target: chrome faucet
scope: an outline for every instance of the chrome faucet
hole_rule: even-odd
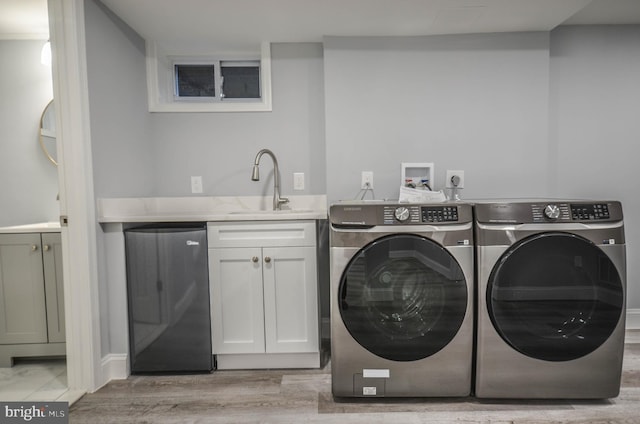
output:
[[[252,181],[259,181],[259,166],[260,160],[263,154],[269,155],[272,159],[274,167],[274,185],[273,206],[273,210],[280,210],[282,204],[285,204],[289,202],[289,198],[280,197],[279,172],[278,163],[276,158],[274,154],[271,150],[267,149],[261,149],[257,154],[254,163],[251,178]]]

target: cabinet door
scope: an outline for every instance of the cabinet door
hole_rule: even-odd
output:
[[[264,269],[265,325],[266,353],[317,352],[319,348],[317,283],[315,247],[298,247],[294,248],[263,248]]]
[[[47,343],[47,331],[43,269],[40,234],[4,234],[0,235],[0,344],[41,343]]]
[[[253,353],[264,353],[264,320],[262,274],[262,256],[260,248],[230,248],[226,249],[209,249],[209,267],[211,290],[212,337],[214,354]]]
[[[62,252],[61,237],[60,233],[42,233],[42,242],[45,284],[48,336],[49,343],[60,343],[65,342],[65,316],[62,265]]]

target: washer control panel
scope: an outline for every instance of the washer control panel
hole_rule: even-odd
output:
[[[571,204],[571,212],[573,220],[608,220],[610,217],[609,206],[605,203],[598,203],[594,204]]]
[[[418,224],[442,222],[458,222],[459,219],[457,206],[418,206],[409,205],[405,206],[385,206],[383,210],[384,220],[384,224],[391,225],[400,223],[407,224]]]
[[[457,206],[408,206],[385,206],[383,211],[384,219],[384,224],[388,225],[401,223],[414,224],[444,222],[458,222],[459,219]]]
[[[331,205],[329,211],[329,218],[332,225],[347,227],[399,226],[412,226],[436,224],[443,225],[449,224],[454,225],[472,223],[473,219],[472,205],[464,203],[431,203],[413,204],[383,201],[377,202],[349,201],[343,201]]]

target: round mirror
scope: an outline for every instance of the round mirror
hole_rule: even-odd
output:
[[[40,132],[39,141],[42,149],[47,157],[53,164],[57,166],[56,139],[55,116],[55,109],[54,102],[52,99],[45,108],[41,116],[40,123]]]

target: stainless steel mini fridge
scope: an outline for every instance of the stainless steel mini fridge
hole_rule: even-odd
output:
[[[188,372],[211,371],[214,367],[211,342],[206,223],[172,224],[141,225],[124,230],[125,240],[131,373]]]

